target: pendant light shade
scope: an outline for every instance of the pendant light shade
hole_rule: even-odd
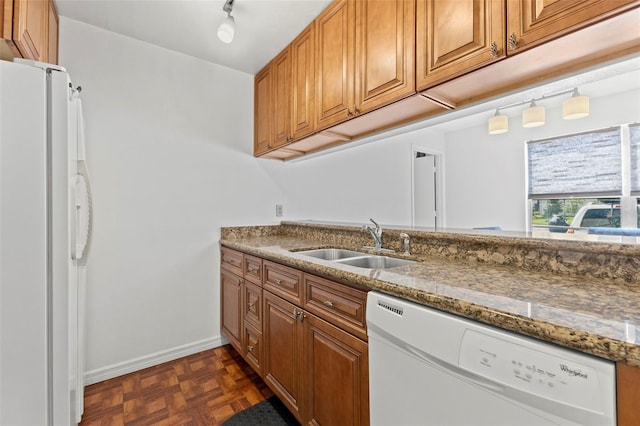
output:
[[[571,98],[567,99],[563,102],[563,117],[565,120],[581,118],[585,117],[589,115],[589,96],[580,95],[577,88],[575,88]]]
[[[225,19],[220,25],[218,29],[217,34],[220,40],[225,43],[231,43],[234,37],[235,31],[235,22],[234,17],[229,14]]]
[[[496,109],[495,115],[490,118],[488,124],[488,130],[489,134],[500,134],[508,132],[509,128],[509,123],[508,116],[499,114],[499,110]]]
[[[523,111],[522,116],[522,123],[523,127],[528,128],[537,127],[541,126],[545,124],[545,108],[540,106],[536,106],[535,101],[532,101],[529,107]]]

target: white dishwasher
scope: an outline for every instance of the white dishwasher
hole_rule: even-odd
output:
[[[371,424],[380,426],[449,425],[471,426],[564,425],[615,426],[615,364],[608,361],[465,319],[417,304],[375,292],[369,292],[367,303],[367,323],[369,339],[369,363]]]

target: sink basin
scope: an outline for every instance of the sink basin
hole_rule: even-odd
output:
[[[376,255],[350,250],[335,248],[318,249],[298,251],[295,253],[307,256],[362,268],[373,269],[386,269],[405,265],[415,263],[414,261],[390,257],[386,256]]]
[[[364,256],[344,259],[339,261],[340,263],[363,268],[374,269],[384,269],[402,266],[405,265],[415,263],[414,261],[383,256],[371,255]]]
[[[298,254],[309,256],[320,259],[333,261],[343,259],[366,255],[365,253],[343,249],[333,248],[325,248],[323,249],[318,249],[301,251],[295,252]]]

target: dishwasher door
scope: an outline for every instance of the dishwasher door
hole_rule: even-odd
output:
[[[369,361],[371,425],[404,426],[422,425],[499,426],[585,425],[602,426],[615,425],[615,367],[614,363],[478,323],[375,292],[369,292],[367,306],[367,322],[369,338]]]

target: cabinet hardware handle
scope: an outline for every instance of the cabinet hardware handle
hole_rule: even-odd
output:
[[[248,305],[249,308],[253,308],[255,306],[255,302],[249,302]]]
[[[283,282],[279,279],[275,279],[274,282],[276,285],[281,285],[282,283]]]
[[[348,117],[352,117],[354,115],[348,107],[347,111],[347,115]]]
[[[249,267],[248,266],[247,272],[250,273],[256,271],[257,269]]]
[[[248,352],[252,352],[254,348],[254,346],[250,345],[248,345],[247,348]]]
[[[238,285],[241,285],[242,283],[242,279],[238,279],[237,282]]]
[[[306,317],[307,317],[306,314],[305,315],[303,311],[299,312],[300,321],[303,322]]]
[[[508,44],[509,50],[515,50],[517,46],[517,42],[518,42],[516,34],[513,32],[509,35]]]
[[[295,307],[293,310],[293,319],[296,320],[297,320],[297,318],[299,314],[299,313]]]
[[[327,300],[323,302],[324,305],[328,307],[332,307],[334,306],[332,302],[328,300]]]
[[[496,58],[498,55],[498,47],[496,42],[495,41],[491,43],[490,49],[490,53],[492,58]]]
[[[353,107],[354,111],[354,114],[359,114],[359,111],[356,105],[354,103],[354,109]]]

